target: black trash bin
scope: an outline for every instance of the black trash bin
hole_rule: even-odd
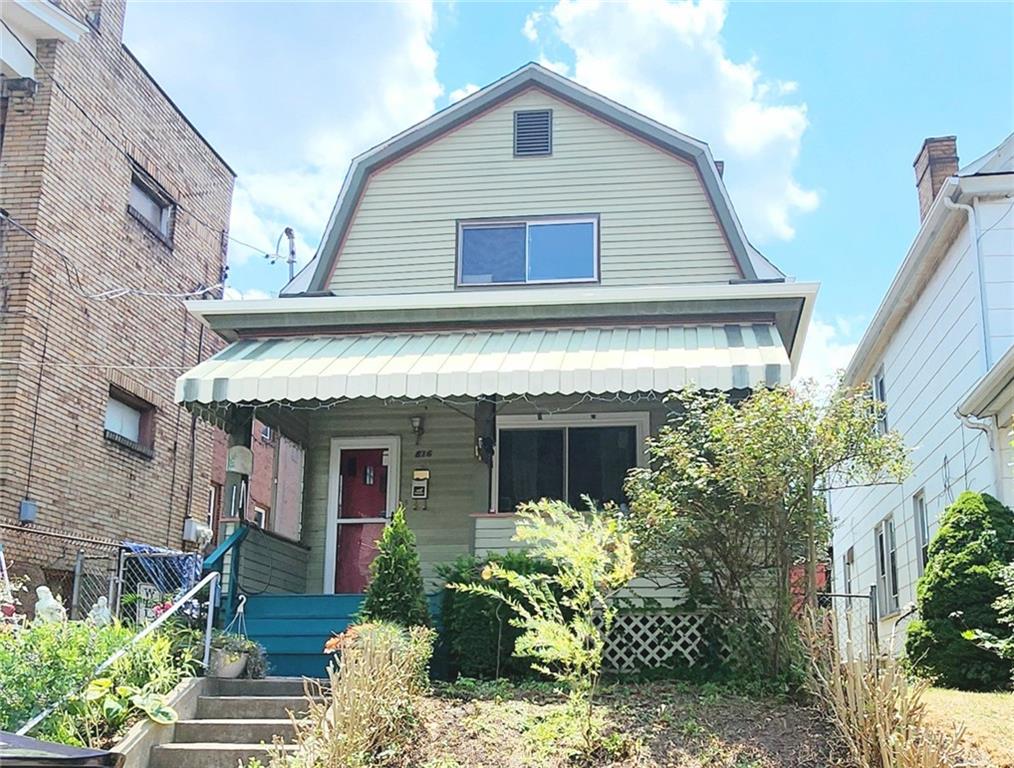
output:
[[[0,731],[0,767],[5,768],[120,768],[124,758],[122,754],[100,750],[86,749],[42,741],[28,737]]]

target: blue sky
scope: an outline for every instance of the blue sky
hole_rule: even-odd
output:
[[[554,3],[416,3],[324,4],[132,2],[128,7],[125,41],[239,175],[231,229],[234,236],[272,251],[284,225],[296,228],[300,260],[311,257],[351,156],[532,59],[709,143],[716,158],[726,160],[726,182],[751,240],[787,273],[823,284],[804,360],[804,373],[820,374],[846,363],[918,228],[912,161],[926,136],[956,134],[962,164],[988,151],[1014,129],[1014,5],[1007,3],[671,3],[661,0],[628,4],[561,1]],[[285,283],[285,268],[235,244],[230,247],[230,286],[247,297],[271,294]]]

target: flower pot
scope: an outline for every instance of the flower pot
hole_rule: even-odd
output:
[[[208,674],[211,677],[231,679],[240,677],[247,666],[248,654],[225,651],[220,649],[211,649]]]

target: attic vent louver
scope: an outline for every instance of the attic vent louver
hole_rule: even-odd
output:
[[[514,156],[549,155],[552,151],[552,110],[534,110],[532,111],[518,111],[514,113]]]

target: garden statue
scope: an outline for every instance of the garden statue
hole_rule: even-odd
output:
[[[99,596],[96,602],[90,610],[87,616],[87,620],[96,626],[100,627],[109,625],[112,621],[112,615],[108,605],[108,600],[106,596]]]
[[[46,585],[42,585],[36,588],[37,599],[35,610],[36,619],[41,622],[45,623],[54,622],[61,622],[66,620],[66,612],[61,602],[55,599],[50,589]]]

